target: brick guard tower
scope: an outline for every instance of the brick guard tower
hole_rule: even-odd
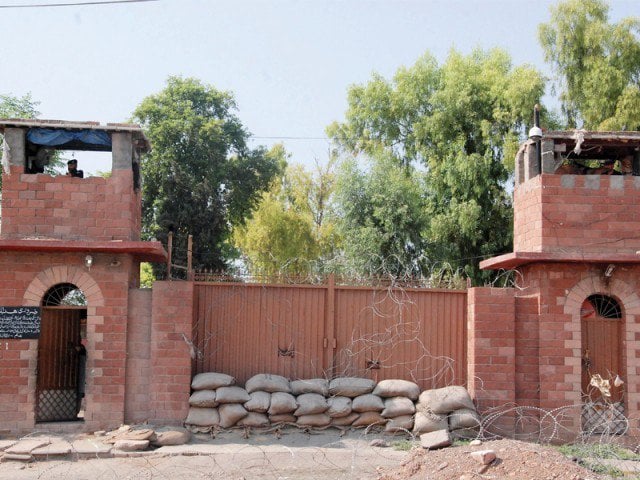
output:
[[[640,191],[639,163],[640,132],[596,132],[546,132],[541,142],[541,162],[537,159],[535,142],[529,141],[522,146],[516,159],[516,183],[514,193],[514,252],[481,262],[482,269],[515,269],[517,287],[512,289],[476,288],[469,291],[469,385],[482,409],[503,408],[515,405],[521,407],[499,418],[493,427],[505,434],[525,435],[533,433],[554,440],[585,434],[637,432],[640,407]],[[608,381],[609,391],[597,387],[599,379]]]
[[[141,382],[149,382],[149,344],[132,344],[138,319],[148,315],[140,310],[139,265],[141,261],[165,261],[166,253],[160,243],[140,241],[141,215],[139,165],[140,155],[149,149],[149,143],[137,125],[29,120],[0,120],[0,131],[4,136],[0,246],[0,327],[0,430],[23,431],[38,427],[88,431],[118,425],[135,413]],[[51,153],[58,150],[112,151],[111,177],[76,178],[63,175],[51,176],[43,172]],[[27,311],[40,318],[33,330],[18,328],[7,319],[7,312]]]

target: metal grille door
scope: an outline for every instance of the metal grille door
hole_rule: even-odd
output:
[[[38,343],[38,353],[36,395],[36,422],[43,422],[76,420],[78,415],[78,377],[79,355],[77,347],[80,343],[80,320],[86,311],[84,308],[44,307],[42,311],[41,333]]]

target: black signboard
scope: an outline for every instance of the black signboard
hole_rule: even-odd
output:
[[[40,307],[0,307],[0,338],[5,339],[9,338],[16,339],[35,339],[39,337],[40,331]]]

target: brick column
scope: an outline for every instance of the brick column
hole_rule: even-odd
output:
[[[515,289],[483,288],[473,288],[468,290],[468,389],[482,415],[497,407],[512,406],[515,402]],[[506,411],[486,426],[492,432],[505,436],[512,436],[515,431],[513,413]]]
[[[187,416],[191,377],[191,354],[193,303],[193,282],[154,282],[153,290],[152,309],[150,403],[150,417],[153,422],[160,424],[181,424]]]

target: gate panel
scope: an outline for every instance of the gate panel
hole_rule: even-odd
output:
[[[339,287],[336,292],[336,325],[338,344],[335,369],[337,374],[362,376],[378,380],[397,378],[411,380],[419,384],[422,389],[440,387],[453,384],[462,385],[466,383],[466,292],[417,289],[368,289]]]
[[[413,380],[425,389],[453,384],[464,385],[466,380],[466,291],[415,289],[394,289],[324,285],[277,285],[197,282],[195,286],[194,338],[198,353],[194,365],[194,373],[213,371],[233,375],[241,384],[256,373],[275,373],[292,379],[354,375],[376,379],[399,378]]]
[[[311,378],[323,375],[322,358],[323,353],[324,289],[315,287],[299,287],[235,284],[200,284],[195,287],[196,317],[194,328],[195,343],[200,353],[196,361],[196,372],[215,371],[232,375],[241,383],[257,373],[273,373],[292,378]]]
[[[80,344],[80,318],[84,313],[84,309],[51,308],[43,307],[42,312],[40,336],[38,342],[37,376],[36,387],[36,422],[77,420],[78,391],[78,377],[79,355],[75,347]]]

